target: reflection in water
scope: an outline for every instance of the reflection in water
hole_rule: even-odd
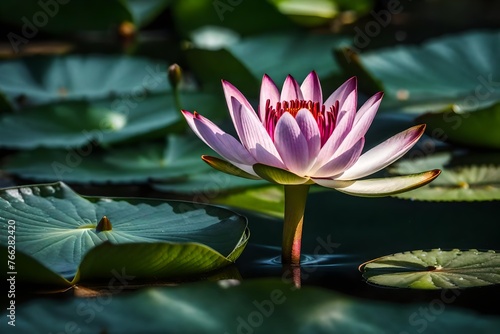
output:
[[[351,266],[355,263],[357,263],[352,255],[342,254],[311,254],[303,253],[301,256],[301,268],[311,266],[330,267],[347,266]],[[253,254],[252,262],[254,265],[258,265],[278,267],[282,267],[281,258],[281,246],[274,246],[258,244],[251,244],[247,247],[253,249],[247,253]]]

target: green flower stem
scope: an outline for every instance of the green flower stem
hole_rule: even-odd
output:
[[[287,265],[298,266],[300,263],[302,232],[303,220],[306,202],[310,185],[284,185],[285,195],[285,209],[282,248],[282,263]]]

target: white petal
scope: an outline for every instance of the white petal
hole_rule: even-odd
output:
[[[315,160],[318,154],[320,149],[321,141],[319,129],[316,121],[309,110],[305,109],[301,109],[296,115],[295,119],[299,127],[307,142],[308,146],[309,156],[309,160],[311,161]]]
[[[331,160],[316,171],[311,177],[318,177],[322,178],[327,177],[332,177],[338,175],[351,166],[357,161],[362,151],[364,144],[364,138],[362,138],[348,150],[337,156],[334,156]]]
[[[343,84],[328,97],[324,104],[327,109],[334,105],[336,101],[339,101],[339,110],[350,110],[348,111],[356,110],[357,102],[357,81],[356,77],[352,77]]]
[[[269,165],[280,168],[285,168],[285,167],[275,146],[264,127],[253,110],[249,110],[236,99],[235,97],[231,98],[233,113],[234,111],[234,124],[237,132],[240,138],[241,142],[252,155],[258,163]]]
[[[298,99],[299,100],[303,100],[303,98],[301,90],[297,82],[292,76],[288,75],[285,80],[281,93],[280,101],[289,101]]]
[[[320,81],[315,71],[312,71],[305,79],[300,87],[303,95],[303,99],[306,101],[319,102],[321,105],[323,102],[322,93]]]
[[[311,171],[317,170],[327,163],[333,156],[342,142],[345,137],[351,129],[353,122],[353,117],[342,117],[339,123],[335,128],[332,134],[325,144],[324,144],[319,153],[315,164]]]
[[[381,102],[383,96],[382,92],[376,94],[366,101],[360,109],[356,114],[352,128],[349,133],[343,141],[339,148],[341,151],[346,149],[350,147],[361,138],[365,136],[375,116]]]
[[[262,81],[260,93],[260,100],[258,108],[259,110],[259,116],[262,122],[265,118],[265,108],[268,99],[270,102],[270,106],[275,107],[280,98],[280,94],[278,88],[272,80],[268,75],[264,75]]]
[[[346,181],[326,179],[313,179],[314,182],[322,186],[330,188],[334,188],[339,191],[352,195],[372,197],[393,195],[399,193],[408,191],[422,186],[430,182],[440,174],[440,170],[434,170],[421,173],[395,177],[375,179],[371,179],[351,181]]]
[[[425,129],[425,125],[419,125],[397,134],[363,154],[354,165],[345,171],[338,179],[341,180],[351,180],[361,178],[376,172],[384,168],[400,158],[416,143],[423,133]]]
[[[251,166],[256,163],[255,159],[252,156],[235,138],[223,131],[209,120],[197,114],[192,120],[198,136],[210,147],[216,152],[228,161]]]
[[[276,125],[275,134],[275,145],[287,169],[292,172],[300,176],[304,176],[306,173],[310,164],[309,155],[308,144],[295,119],[290,113],[286,112],[281,117]]]

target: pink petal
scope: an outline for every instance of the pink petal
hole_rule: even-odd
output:
[[[270,77],[266,73],[263,77],[260,92],[260,100],[258,108],[261,121],[265,121],[265,111],[267,100],[271,101],[270,102],[270,106],[276,107],[276,103],[280,101],[280,95],[279,91],[277,87]]]
[[[296,80],[290,75],[289,74],[285,80],[281,93],[280,101],[284,101],[299,100],[303,100],[303,98],[301,90]]]
[[[295,119],[290,113],[286,112],[281,117],[276,125],[275,134],[275,145],[287,169],[292,172],[300,176],[304,176],[306,173],[310,164],[309,155],[308,144]]]
[[[319,153],[315,164],[312,170],[316,170],[320,168],[325,164],[332,158],[335,153],[345,137],[351,129],[354,118],[345,116],[346,117],[342,117],[339,123],[335,128],[331,136],[326,142],[321,149]]]
[[[315,71],[312,71],[305,79],[300,87],[303,95],[303,99],[306,101],[318,102],[321,104],[323,103],[321,86],[320,81]]]
[[[337,156],[334,156],[331,160],[316,171],[312,176],[315,178],[333,177],[341,173],[346,169],[353,165],[358,159],[362,151],[364,144],[364,138],[362,138],[348,150],[344,152]]]
[[[354,165],[345,171],[338,179],[341,180],[351,180],[361,178],[376,172],[384,168],[400,158],[415,144],[424,132],[425,129],[425,125],[418,125],[399,133],[363,154]]]
[[[244,95],[235,87],[230,83],[224,80],[222,80],[222,84],[224,93],[228,107],[230,115],[234,124],[235,119],[233,107],[232,98],[234,98],[239,101],[240,104],[244,105],[247,109],[252,111],[255,113],[253,108]]]
[[[306,109],[302,109],[296,115],[295,119],[299,127],[301,132],[305,138],[307,142],[308,146],[309,155],[308,159],[311,161],[315,160],[320,150],[321,141],[319,129],[316,121],[310,112]]]
[[[269,135],[255,113],[247,108],[239,102],[236,98],[232,97],[231,99],[233,114],[234,112],[234,124],[237,132],[242,144],[252,155],[258,163],[269,165],[280,168],[285,168],[285,167],[276,148]]]
[[[193,130],[204,142],[216,152],[228,161],[251,166],[257,162],[255,160],[251,155],[234,137],[228,134],[223,131],[208,119],[198,114],[193,115],[183,112],[190,126],[194,126]]]
[[[344,110],[348,111],[357,110],[357,81],[356,77],[352,77],[343,84],[328,97],[324,104],[327,109],[334,105],[336,101],[339,101],[339,109],[340,111]]]
[[[344,150],[350,147],[361,138],[365,136],[375,116],[381,102],[383,96],[383,92],[379,92],[374,95],[366,101],[357,113],[355,117],[353,126],[349,133],[344,140],[340,146],[339,150]]]

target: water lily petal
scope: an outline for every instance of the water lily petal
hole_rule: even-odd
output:
[[[298,99],[299,100],[303,100],[303,96],[300,88],[296,80],[290,75],[288,75],[283,85],[280,98],[281,101],[289,101]]]
[[[188,124],[192,127],[194,131],[207,145],[224,158],[232,162],[248,165],[252,165],[256,163],[255,159],[252,156],[234,137],[228,134],[223,131],[208,119],[196,113],[194,115],[190,115],[190,113],[183,111],[184,116],[188,120]]]
[[[305,79],[300,87],[303,95],[303,99],[307,101],[317,102],[321,104],[323,103],[322,91],[320,81],[315,71],[312,71]]]
[[[276,103],[280,101],[280,93],[277,87],[270,77],[265,73],[262,80],[260,92],[260,100],[258,108],[261,121],[265,121],[265,108],[268,99],[270,102],[270,106],[276,107]]]
[[[339,101],[339,110],[353,111],[356,112],[357,100],[357,81],[356,77],[352,77],[343,84],[328,97],[324,104],[327,109],[334,105],[336,101]]]
[[[291,172],[286,170],[266,165],[260,164],[255,164],[253,167],[255,173],[264,179],[270,182],[285,185],[297,185],[302,184],[311,183],[311,180],[307,177],[302,177]]]
[[[231,99],[234,116],[234,124],[239,137],[244,147],[250,152],[257,162],[281,168],[285,168],[285,167],[277,150],[269,135],[255,113],[247,108],[239,102],[236,98],[232,97]]]
[[[332,134],[323,146],[319,152],[315,165],[311,169],[312,171],[317,170],[327,163],[333,156],[344,139],[351,129],[354,119],[351,117],[342,117],[339,123],[335,128]]]
[[[240,104],[245,105],[246,109],[250,110],[254,113],[255,113],[253,108],[244,95],[235,87],[230,83],[224,80],[222,80],[222,84],[225,97],[228,107],[230,115],[234,124],[235,120],[235,119],[232,100],[234,98],[239,101]]]
[[[274,140],[275,145],[287,169],[296,174],[301,175],[305,175],[310,165],[308,143],[297,123],[294,117],[289,113],[287,112],[282,115],[277,124],[275,129]]]
[[[385,178],[348,181],[325,179],[314,179],[314,182],[322,186],[335,189],[342,192],[352,195],[368,197],[375,197],[392,195],[418,188],[434,180],[441,172],[440,170],[436,169],[434,170],[428,171],[416,174]]]
[[[415,144],[424,132],[425,128],[425,125],[418,125],[399,133],[361,155],[357,162],[343,173],[338,179],[341,180],[351,180],[361,178],[376,172],[384,168],[400,158]]]
[[[362,138],[348,150],[339,155],[335,155],[331,160],[316,171],[310,176],[322,178],[327,177],[331,177],[339,174],[354,164],[358,159],[361,154],[364,144],[364,138]]]
[[[339,150],[342,151],[350,147],[360,139],[360,138],[365,136],[375,116],[381,102],[384,93],[380,92],[374,95],[366,101],[356,114],[353,124],[352,128],[339,147]]]
[[[311,161],[315,160],[319,152],[321,143],[321,139],[319,130],[318,125],[316,121],[310,112],[306,109],[302,109],[296,115],[295,119],[302,133],[305,138],[308,145],[309,157],[307,158]]]
[[[262,178],[258,177],[251,167],[245,170],[226,161],[212,156],[202,155],[201,159],[213,168],[225,173],[233,175],[244,178],[257,180]]]

